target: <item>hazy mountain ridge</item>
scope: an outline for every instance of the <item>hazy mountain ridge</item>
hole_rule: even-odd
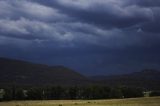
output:
[[[66,85],[78,84],[82,84],[88,81],[88,79],[84,76],[68,68],[61,66],[49,66],[40,64],[36,64],[28,62],[16,60],[10,59],[0,58],[0,83],[5,83],[9,84],[13,83],[20,84],[41,84],[39,85],[47,84]]]
[[[133,86],[142,87],[150,89],[160,89],[160,71],[156,70],[148,69],[146,69],[141,71],[128,74],[120,75],[103,76],[93,76],[89,78],[91,79],[98,82],[99,83],[108,85],[113,86],[121,85],[128,86]]]
[[[61,86],[70,85],[88,85],[93,84],[98,85],[113,86],[117,86],[122,85],[127,86],[142,87],[150,89],[160,89],[160,71],[154,70],[145,70],[128,74],[122,75],[100,76],[96,76],[90,77],[89,78],[78,73],[77,72],[63,66],[50,66],[41,64],[37,64],[18,60],[2,58],[0,58],[0,85],[6,84],[10,84],[29,85],[55,85],[63,85]]]

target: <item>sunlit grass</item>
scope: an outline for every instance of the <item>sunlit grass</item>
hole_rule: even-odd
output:
[[[124,99],[119,99],[103,100],[52,100],[36,101],[18,101],[4,102],[0,102],[0,106],[160,106],[160,97],[153,97],[151,98],[140,98]]]

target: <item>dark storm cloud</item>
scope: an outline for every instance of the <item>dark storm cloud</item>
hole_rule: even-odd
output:
[[[160,5],[160,1],[158,0],[153,0],[155,1],[151,0],[135,0],[131,2],[141,6],[150,7],[159,7]]]
[[[58,64],[65,65],[78,70],[91,70],[86,72],[87,74],[91,74],[95,69],[98,74],[101,69],[101,73],[111,73],[104,70],[113,70],[113,72],[133,69],[137,70],[147,66],[156,67],[160,64],[159,57],[160,38],[159,33],[160,35],[160,1],[158,0],[95,0],[25,0],[0,0],[0,56],[9,57],[50,64]]]
[[[152,20],[152,10],[149,8],[141,7],[137,5],[131,4],[130,6],[129,2],[130,4],[129,0],[117,0],[119,1],[111,0],[99,0],[101,1],[93,0],[92,1],[90,0],[86,1],[82,0],[78,0],[74,1],[70,0],[64,1],[66,0],[56,0],[48,5],[53,6],[57,8],[62,12],[78,19],[79,20],[84,21],[88,23],[99,25],[105,27],[116,27],[120,28],[132,26],[137,24]],[[52,4],[54,5],[51,5]]]
[[[130,37],[125,37],[126,36],[131,36],[127,34],[133,33],[137,35],[137,31],[143,31],[155,33],[158,32],[159,23],[157,23],[158,19],[156,15],[159,8],[155,9],[150,7],[145,6],[146,2],[137,0],[137,1],[132,2],[129,0],[99,0],[101,1],[93,0],[87,0],[89,1],[82,0],[78,0],[74,1],[70,0],[51,0],[47,2],[40,0],[30,1],[32,0],[12,1],[8,0],[6,1],[2,0],[0,3],[1,7],[0,14],[1,14],[0,25],[1,30],[0,31],[2,36],[17,37],[26,39],[37,40],[44,40],[63,41],[61,42],[70,41],[74,41],[74,43],[81,42],[85,42],[97,45],[110,46],[114,45],[111,41],[118,43],[116,45],[120,45],[124,46],[125,44],[122,43],[123,40],[128,40],[125,38],[129,38],[130,41]],[[128,28],[133,30],[129,31],[128,32]],[[136,35],[134,39],[138,39]],[[158,25],[154,26],[156,22]],[[106,40],[109,43],[105,43]],[[142,37],[140,34],[140,39]],[[126,45],[128,45],[127,41]],[[141,5],[144,4],[144,6]]]
[[[50,1],[49,6],[57,8],[63,13],[71,16],[72,17],[77,18],[78,21],[80,21],[91,24],[95,24],[103,28],[126,28],[135,26],[138,27],[142,27],[144,31],[151,32],[159,32],[159,16],[156,15],[159,14],[159,1],[147,0],[133,0],[135,1],[127,0],[117,0],[119,1],[111,0],[101,0],[99,1],[95,0],[89,1],[91,0],[86,1],[80,0],[74,1],[70,0],[64,1],[66,0],[52,0],[54,1]],[[43,3],[46,5],[47,5],[47,3]],[[154,24],[157,23],[156,25]]]

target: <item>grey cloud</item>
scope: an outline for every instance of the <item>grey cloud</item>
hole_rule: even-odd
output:
[[[157,16],[155,16],[155,9],[148,8],[133,4],[130,0],[116,1],[118,0],[99,0],[101,1],[93,0],[89,0],[87,1],[83,0],[79,0],[75,1],[69,0],[49,1],[48,4],[43,1],[39,0],[33,1],[29,0],[15,1],[10,2],[8,1],[1,1],[0,5],[2,5],[0,14],[4,16],[0,20],[1,35],[6,36],[19,38],[31,40],[35,40],[38,42],[45,40],[49,42],[58,43],[58,46],[61,42],[63,46],[65,41],[70,46],[75,46],[82,42],[93,45],[98,45],[106,47],[126,47],[130,45],[137,45],[143,43],[143,36],[136,32],[138,29],[142,29],[143,32],[151,31],[154,33],[159,24],[154,29],[150,27],[152,24],[155,25],[153,22]],[[129,31],[125,30],[128,28],[132,29]],[[150,37],[148,33],[146,37]],[[132,27],[137,29],[135,31]],[[18,17],[15,20],[16,15]]]
[[[58,9],[63,13],[68,15],[71,17],[77,18],[77,21],[81,21],[87,23],[97,25],[100,27],[105,28],[126,28],[136,26],[144,27],[144,31],[151,30],[153,33],[154,31],[153,29],[157,29],[159,27],[159,23],[156,15],[159,14],[156,9],[153,8],[158,7],[159,7],[159,1],[147,0],[134,0],[136,1],[128,0],[103,0],[98,1],[96,0],[91,0],[93,1],[87,0],[89,1],[81,0],[74,1],[68,0],[55,0],[53,1],[51,0],[49,4],[49,5]],[[158,24],[157,27],[152,28],[154,27],[153,26],[156,22]],[[151,4],[150,5],[150,6],[147,5]]]
[[[48,33],[52,30],[50,26],[47,24],[42,22],[36,21],[31,21],[27,19],[23,18],[21,18],[18,20],[2,19],[0,19],[0,29],[1,27],[0,31],[2,35],[3,34],[5,36],[15,37],[19,38],[30,39],[47,39],[51,37],[46,33]]]
[[[101,72],[107,73],[106,70],[113,70],[117,71],[118,69],[122,70],[137,69],[147,66],[149,67],[155,64],[159,64],[159,56],[160,38],[159,34],[160,20],[159,22],[160,14],[160,5],[158,0],[96,0],[26,0],[0,0],[0,56],[5,56],[18,58],[50,64],[59,64],[66,65],[72,68],[72,67],[78,70],[84,70],[84,72],[91,69],[90,73],[95,69],[99,74],[99,70],[103,70]]]
[[[158,0],[153,0],[155,1],[151,0],[135,0],[131,2],[133,3],[141,6],[148,7],[159,7],[160,5],[160,1]]]
[[[152,7],[153,14],[154,12],[154,19],[150,22],[143,24],[142,27],[143,30],[148,32],[151,33],[160,33],[160,19],[159,21],[160,17],[160,7],[154,7],[153,9]]]
[[[58,20],[66,18],[67,21],[68,17],[63,14],[60,14],[57,9],[46,6],[32,1],[26,0],[17,1],[17,0],[16,1],[6,0],[7,1],[2,0],[1,2],[0,0],[0,14],[2,17],[0,18],[20,19],[18,18],[24,17],[26,18],[39,20],[44,21],[58,21]]]
[[[107,1],[103,0],[99,1],[93,0],[95,1],[90,1],[78,0],[73,2],[70,0],[66,1],[64,0],[60,0],[58,3],[60,9],[62,9],[62,12],[66,13],[76,18],[78,18],[78,20],[84,21],[89,23],[99,25],[105,27],[105,28],[110,27],[116,27],[120,28],[132,26],[137,24],[152,20],[153,16],[152,10],[149,8],[142,7],[135,5],[122,5],[126,3],[123,1],[113,1],[109,0]]]

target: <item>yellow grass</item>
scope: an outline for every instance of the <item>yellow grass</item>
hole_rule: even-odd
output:
[[[152,97],[152,98],[147,97],[145,98],[140,98],[124,99],[119,99],[103,100],[53,100],[37,101],[18,101],[4,102],[0,102],[0,106],[160,106],[160,97]]]

